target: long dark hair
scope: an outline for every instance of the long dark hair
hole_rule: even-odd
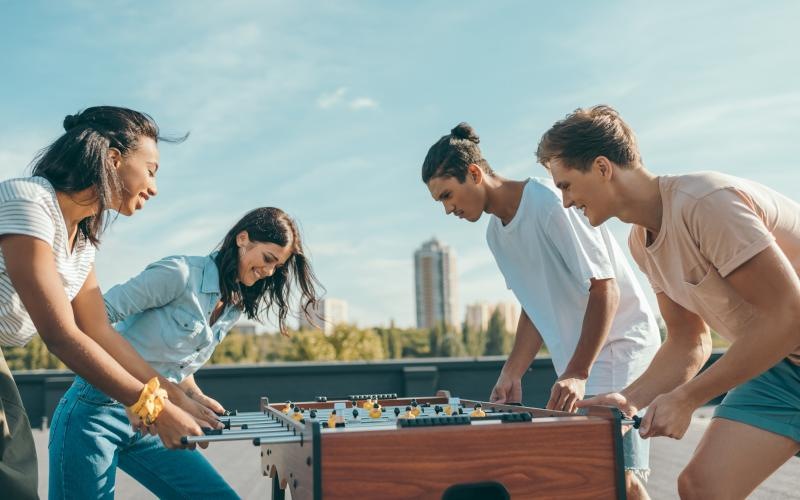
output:
[[[465,181],[469,165],[476,164],[488,175],[494,176],[494,172],[487,161],[483,157],[478,145],[480,140],[474,129],[467,122],[461,122],[451,130],[450,134],[441,137],[429,150],[423,163],[422,170],[422,180],[426,185],[433,177],[455,177],[461,184]]]
[[[299,286],[301,295],[300,302],[302,312],[309,320],[318,300],[316,287],[321,285],[314,274],[309,261],[305,256],[299,232],[293,220],[282,210],[272,207],[262,207],[250,211],[231,228],[219,246],[219,250],[215,260],[219,270],[219,278],[222,301],[225,306],[232,304],[244,311],[247,318],[261,321],[263,312],[269,314],[275,307],[279,328],[282,334],[286,335],[286,319],[290,309],[288,304],[291,299],[293,281]],[[251,287],[241,285],[238,281],[239,250],[236,240],[237,235],[245,230],[252,242],[273,243],[282,247],[290,244],[293,252],[284,265],[276,268],[273,275],[256,281]]]
[[[95,186],[99,211],[95,214],[83,219],[78,223],[79,233],[94,245],[98,245],[104,228],[105,213],[115,196],[124,188],[115,168],[108,162],[108,148],[116,148],[124,156],[136,148],[141,137],[149,137],[155,141],[180,142],[187,137],[167,138],[160,136],[158,126],[149,115],[126,108],[110,106],[95,106],[65,117],[63,123],[65,133],[48,146],[40,150],[32,162],[31,175],[46,178],[58,192],[73,193]]]

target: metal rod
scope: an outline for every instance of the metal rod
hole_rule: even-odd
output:
[[[302,440],[302,436],[290,436],[292,437],[276,438],[271,438],[257,437],[253,439],[253,444],[257,446],[263,445],[280,444],[299,442]]]
[[[280,433],[266,433],[262,432],[244,433],[239,432],[235,433],[230,433],[219,435],[197,436],[184,436],[180,439],[183,444],[213,442],[220,442],[246,440],[251,440],[255,438],[263,438],[267,439],[276,438],[295,438],[299,441],[300,437],[289,431],[287,431]]]
[[[274,416],[270,415],[257,415],[259,416],[253,415],[255,416],[241,417],[220,417],[219,420],[227,420],[232,422],[241,421],[266,420],[271,420],[275,418]]]
[[[258,423],[254,424],[242,424],[242,430],[260,429],[281,428],[285,428],[287,424],[277,423]],[[248,426],[245,429],[244,425]]]

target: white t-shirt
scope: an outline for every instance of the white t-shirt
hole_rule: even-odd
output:
[[[595,229],[577,209],[564,209],[559,192],[550,179],[530,178],[526,185],[516,214],[505,227],[497,216],[492,216],[487,229],[487,241],[506,282],[541,335],[551,355],[556,372],[560,376],[566,368],[577,346],[589,297],[590,279],[615,278],[620,291],[620,302],[607,339],[591,369],[586,388],[586,395],[623,389],[647,368],[660,343],[659,330],[641,289],[619,246],[604,226]]]
[[[0,235],[13,234],[28,235],[45,241],[52,247],[57,269],[60,276],[66,293],[70,301],[77,295],[93,265],[95,254],[95,248],[90,242],[79,234],[73,252],[69,251],[67,229],[56,196],[55,190],[48,180],[40,176],[7,180],[0,183]],[[0,346],[18,346],[26,344],[35,334],[36,330],[7,273],[5,259],[0,248]]]

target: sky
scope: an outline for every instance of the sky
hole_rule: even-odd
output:
[[[23,175],[35,153],[60,135],[64,116],[96,104],[120,105],[150,113],[167,135],[191,134],[182,145],[162,144],[157,196],[133,217],[117,219],[105,236],[96,261],[103,289],[124,281],[153,261],[171,254],[207,255],[245,212],[259,206],[280,206],[298,221],[315,270],[330,296],[348,301],[351,320],[360,325],[414,326],[413,251],[434,235],[457,252],[461,309],[471,302],[512,300],[484,240],[488,215],[473,224],[446,216],[419,178],[426,149],[459,122],[468,121],[480,135],[483,154],[499,174],[514,179],[547,175],[533,155],[542,132],[574,109],[601,103],[613,105],[636,131],[645,165],[659,175],[712,169],[757,180],[797,200],[800,184],[798,149],[800,130],[800,1],[615,2],[366,2],[194,1],[190,2],[88,1],[45,2],[0,0],[0,180]],[[618,221],[610,226],[624,247],[627,229]]]

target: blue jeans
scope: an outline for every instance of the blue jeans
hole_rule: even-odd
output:
[[[643,439],[637,429],[630,429],[623,437],[623,453],[625,470],[634,472],[640,480],[646,483],[650,472],[649,456],[650,452],[650,439]],[[643,417],[645,411],[640,409],[639,416]]]
[[[164,447],[158,436],[144,435],[132,430],[123,406],[100,391],[81,378],[77,378],[60,402],[53,416],[49,446],[49,499],[84,499],[114,498],[117,465],[160,498],[177,499],[193,499],[206,498],[223,499],[239,497],[198,450],[170,450]]]
[[[637,429],[631,429],[623,435],[623,453],[624,469],[627,471],[633,471],[643,482],[647,481],[650,471],[649,457],[650,453],[650,439],[642,439]],[[646,409],[639,410],[638,416],[643,417]],[[593,396],[585,395],[586,400]]]

